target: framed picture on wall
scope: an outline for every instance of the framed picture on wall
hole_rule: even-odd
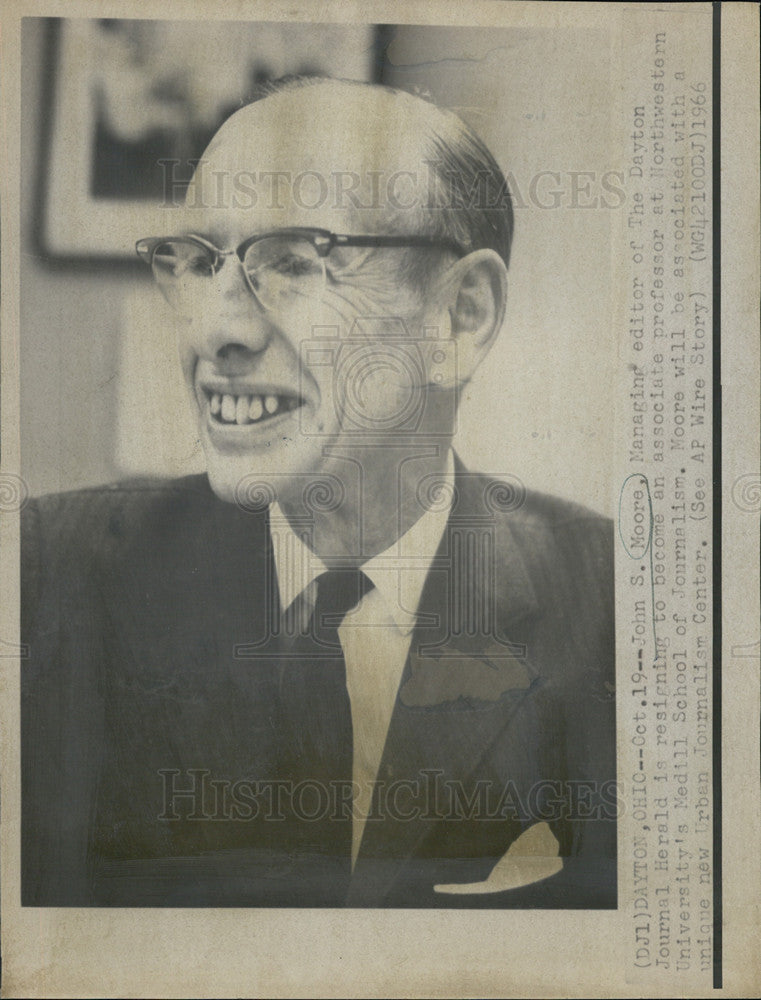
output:
[[[149,230],[155,207],[168,199],[181,200],[195,164],[223,120],[240,107],[261,95],[268,81],[292,74],[332,76],[373,81],[376,72],[377,30],[369,25],[294,23],[257,22],[230,22],[217,28],[210,38],[205,22],[113,19],[50,19],[51,116],[43,161],[41,239],[43,253],[54,258],[132,260],[135,240]]]

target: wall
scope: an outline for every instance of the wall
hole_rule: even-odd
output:
[[[87,265],[52,265],[40,255],[34,239],[40,193],[38,170],[46,108],[42,106],[45,61],[47,56],[44,21],[28,18],[23,20],[22,92],[25,96],[22,112],[22,184],[21,329],[20,346],[22,473],[34,493],[87,486],[112,479],[119,474],[114,455],[117,427],[117,408],[114,387],[118,374],[122,301],[141,279],[99,267]]]
[[[609,73],[610,45],[604,33],[592,38],[589,31],[460,29],[411,26],[398,30],[388,50],[386,78],[389,83],[430,94],[437,104],[453,109],[481,135],[512,184],[516,221],[506,322],[501,336],[479,373],[462,408],[457,447],[468,464],[488,472],[514,474],[530,486],[573,498],[610,512],[613,502],[608,474],[612,453],[613,413],[612,375],[616,336],[612,326],[611,233],[618,220],[616,210],[600,207],[601,195],[618,207],[621,199],[601,190],[601,176],[615,166],[609,136],[613,101]],[[597,199],[597,208],[582,208]]]

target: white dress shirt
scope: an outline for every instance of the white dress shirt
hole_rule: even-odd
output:
[[[361,569],[374,585],[355,609],[349,611],[338,631],[346,665],[347,686],[351,704],[353,732],[353,768],[354,794],[352,860],[354,865],[362,837],[397,692],[408,654],[419,603],[425,581],[442,537],[450,512],[450,504],[445,502],[425,511],[406,533],[388,548],[363,564]],[[281,607],[284,612],[300,597],[307,622],[314,607],[317,591],[317,577],[328,569],[322,561],[293,530],[278,504],[270,506],[270,525]],[[442,480],[448,487],[443,495],[451,500],[454,475],[454,460],[450,450]]]

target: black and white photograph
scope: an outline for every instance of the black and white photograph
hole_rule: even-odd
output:
[[[11,995],[126,995],[201,995],[201,941],[221,956],[254,948],[241,967],[204,987],[209,995],[470,995],[591,995],[656,996],[727,987],[737,968],[721,933],[735,860],[733,815],[721,716],[735,694],[722,681],[722,502],[729,497],[724,556],[732,553],[731,518],[755,509],[754,469],[722,463],[720,389],[722,316],[718,161],[720,5],[684,3],[673,16],[641,5],[478,3],[470,20],[429,4],[311,8],[262,3],[192,14],[183,6],[89,4],[17,17],[18,75],[4,93],[18,113],[18,252],[4,266],[5,335],[18,388],[4,393],[4,418],[18,401],[15,438],[5,425],[0,508],[14,516],[18,557],[16,630],[2,633],[15,744],[5,757],[3,899],[38,954],[13,930]],[[99,951],[102,969],[77,976],[74,955]],[[276,940],[303,941],[302,956],[279,957]],[[608,935],[614,956],[580,969]],[[152,954],[142,972],[123,972],[133,951]],[[161,961],[152,926],[170,934]]]
[[[96,217],[108,206],[153,202],[164,227],[119,248],[147,272],[130,280],[146,301],[163,295],[189,402],[188,426],[202,448],[205,471],[181,477],[134,476],[36,496],[22,512],[22,640],[31,650],[23,669],[22,899],[36,906],[538,907],[611,909],[616,903],[615,679],[612,520],[575,500],[532,489],[507,454],[483,470],[466,465],[453,441],[464,399],[479,422],[499,401],[475,382],[501,337],[500,366],[513,366],[513,385],[526,362],[509,342],[509,271],[519,216],[508,179],[510,135],[478,105],[451,110],[511,54],[553,45],[553,38],[505,31],[336,27],[330,32],[335,70],[354,65],[356,77],[341,77],[309,57],[320,26],[61,21],[45,26],[55,59],[53,114],[75,98],[89,103],[90,134],[72,136],[52,120],[46,215],[67,215],[72,243],[82,238],[61,194],[70,148],[80,141],[87,149],[88,204]],[[470,92],[458,96],[454,72],[417,69],[418,60],[448,67],[463,41],[487,64],[463,80]],[[574,174],[525,186],[536,207],[579,196]],[[156,385],[158,413],[132,453],[151,453],[159,426],[180,419]],[[605,449],[582,405],[576,415],[591,438],[589,461],[600,476]],[[624,196],[612,169],[599,180],[612,206]],[[71,336],[87,351],[80,327],[55,330],[61,350]],[[84,37],[87,57],[72,71],[65,57]],[[606,115],[597,104],[590,76],[590,116]],[[160,314],[139,333],[152,340]]]

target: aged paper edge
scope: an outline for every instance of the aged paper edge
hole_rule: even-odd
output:
[[[627,988],[619,976],[610,915],[522,912],[500,914],[365,912],[112,911],[21,911],[18,906],[18,744],[11,736],[3,742],[3,821],[2,825],[4,993],[9,996],[142,995],[343,995],[362,996],[531,995],[656,996]],[[723,839],[724,987],[717,994],[752,997],[759,985],[758,935],[759,931],[758,658],[737,650],[758,642],[758,521],[733,503],[730,489],[739,476],[758,473],[758,168],[754,146],[758,135],[757,19],[754,4],[724,4],[722,31],[722,198],[723,546]],[[2,15],[3,185],[3,471],[18,471],[18,260],[12,248],[19,246],[17,202],[19,173],[18,106],[19,16],[205,17],[220,17],[219,8],[196,4],[58,3],[6,4]],[[448,4],[302,5],[292,11],[270,3],[235,3],[225,7],[224,18],[371,20],[414,23],[507,24],[557,24],[557,10],[531,4]],[[2,638],[16,636],[16,524],[3,518]],[[6,734],[17,732],[17,660],[3,659],[3,721]],[[562,17],[590,25],[601,13],[598,4],[567,4]],[[563,944],[550,962],[544,943],[556,934]],[[383,941],[406,940],[407,947],[387,954]],[[706,8],[705,4],[674,4],[671,9]],[[463,945],[450,951],[442,946],[457,939]]]

